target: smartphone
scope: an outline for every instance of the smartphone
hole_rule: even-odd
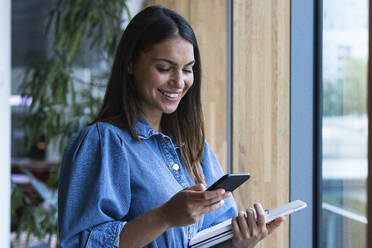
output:
[[[286,216],[303,209],[307,207],[307,203],[300,200],[295,200],[272,210],[268,210],[266,216],[266,223],[268,223],[281,216]]]
[[[234,190],[250,178],[250,174],[248,173],[246,174],[227,174],[223,176],[214,183],[209,187],[208,186],[207,190],[213,190],[221,188],[225,189],[227,191],[233,192]]]

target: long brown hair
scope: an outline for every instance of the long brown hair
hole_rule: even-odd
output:
[[[158,6],[152,6],[143,10],[132,19],[123,34],[117,50],[108,84],[102,106],[96,118],[92,123],[100,121],[109,122],[119,126],[128,130],[132,136],[140,140],[136,132],[135,126],[140,115],[139,96],[132,75],[128,73],[128,66],[132,63],[133,65],[141,52],[149,50],[153,45],[177,35],[182,37],[193,45],[195,63],[193,67],[194,81],[192,86],[181,100],[177,109],[174,113],[168,114],[163,114],[160,125],[160,129],[167,135],[171,135],[179,145],[180,152],[182,159],[193,179],[197,183],[205,183],[204,177],[200,165],[203,156],[205,137],[203,116],[201,104],[201,68],[200,55],[196,38],[194,33],[191,27],[185,19],[174,11]]]

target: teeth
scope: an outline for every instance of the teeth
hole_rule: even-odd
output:
[[[159,90],[161,93],[171,98],[175,98],[178,97],[179,93],[169,93]]]
[[[165,95],[171,97],[171,98],[175,98],[179,95],[177,94],[172,94],[166,93],[164,92]]]

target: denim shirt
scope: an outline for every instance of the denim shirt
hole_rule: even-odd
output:
[[[129,132],[107,123],[101,122],[88,126],[76,134],[65,150],[61,167],[59,187],[58,216],[61,247],[118,247],[120,234],[126,223],[148,211],[166,202],[179,191],[194,184],[188,172],[181,159],[178,146],[173,142],[171,138],[154,130],[144,119],[140,118],[136,126],[136,130],[141,142],[132,137]],[[221,222],[237,214],[234,198],[228,198],[222,207],[212,212],[205,214],[197,223],[187,226],[170,228],[145,247],[187,247],[190,240],[198,231]],[[203,160],[201,166],[208,187],[224,174],[215,156],[206,141]]]

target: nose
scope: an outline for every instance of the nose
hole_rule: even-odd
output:
[[[172,86],[175,88],[180,88],[180,89],[184,88],[184,76],[182,68],[181,70],[175,70],[172,76]]]

